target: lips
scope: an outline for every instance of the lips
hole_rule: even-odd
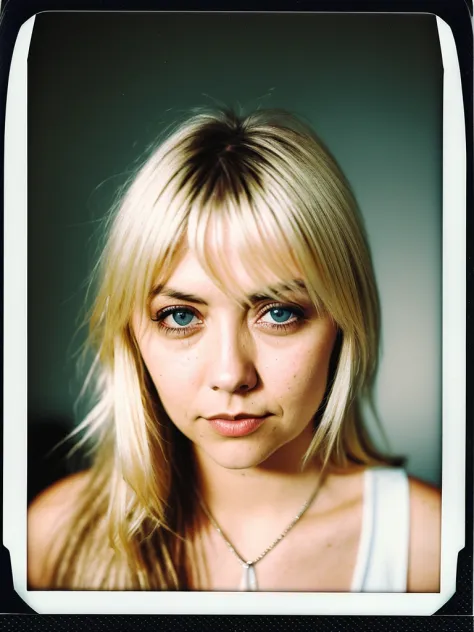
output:
[[[249,413],[240,413],[235,415],[231,415],[224,413],[219,414],[206,418],[213,430],[222,436],[233,437],[241,437],[249,435],[256,431],[265,421],[269,415],[268,414],[260,415],[256,415]]]
[[[267,417],[269,415],[266,413],[262,414],[250,413],[243,412],[234,415],[225,413],[219,413],[215,415],[207,417],[208,420],[213,420],[220,419],[232,421],[237,421],[247,419],[254,419]]]

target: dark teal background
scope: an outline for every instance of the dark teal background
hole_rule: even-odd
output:
[[[75,422],[73,408],[84,375],[76,376],[76,352],[84,337],[84,330],[74,335],[85,309],[85,280],[93,265],[101,229],[101,219],[136,162],[164,128],[191,107],[223,103],[250,111],[258,107],[284,107],[309,120],[338,160],[355,190],[369,233],[383,309],[383,356],[376,393],[380,413],[394,452],[406,454],[411,473],[439,484],[441,468],[442,66],[435,17],[427,15],[208,14],[44,13],[36,17],[28,62],[28,387],[30,483],[40,489],[45,470],[39,457]]]

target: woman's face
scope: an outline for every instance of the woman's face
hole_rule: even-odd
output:
[[[253,286],[244,271],[233,265],[238,282],[251,299],[251,307],[243,307],[220,290],[202,269],[194,255],[187,252],[164,285],[158,288],[151,300],[149,313],[135,315],[133,325],[141,353],[167,414],[180,431],[192,441],[199,455],[227,468],[238,469],[254,467],[264,464],[271,456],[273,460],[306,437],[305,450],[311,438],[311,423],[325,392],[330,358],[337,330],[329,317],[318,314],[304,289],[285,291],[284,284],[298,279],[269,279],[269,286],[281,288],[281,300],[277,301],[267,296],[267,288]]]

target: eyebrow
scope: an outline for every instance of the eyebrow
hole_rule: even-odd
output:
[[[253,293],[247,297],[250,303],[254,303],[271,298],[276,295],[281,295],[290,292],[295,291],[295,288],[299,289],[307,293],[306,285],[302,279],[295,279],[291,281],[279,283],[275,285],[270,286],[261,292]]]
[[[149,299],[150,301],[158,295],[162,295],[171,298],[184,301],[198,304],[207,305],[207,302],[202,298],[196,295],[188,293],[163,285],[158,285],[150,291]]]
[[[271,286],[261,291],[249,295],[245,298],[252,304],[256,303],[260,301],[270,299],[274,296],[283,294],[290,291],[294,291],[297,288],[307,292],[306,284],[300,279],[296,279],[289,282],[284,282]],[[156,296],[160,295],[179,300],[207,306],[209,304],[201,297],[161,284],[154,287],[149,294],[149,301],[153,300]]]

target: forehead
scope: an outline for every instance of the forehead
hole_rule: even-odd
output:
[[[260,292],[272,288],[275,292],[287,289],[290,285],[296,289],[302,289],[302,283],[295,284],[295,280],[300,279],[299,271],[295,268],[289,271],[283,278],[271,270],[252,274],[252,268],[246,264],[234,249],[226,250],[227,270],[221,268],[217,274],[190,249],[186,249],[176,263],[172,273],[159,284],[175,290],[191,291],[202,294],[223,293],[233,298],[240,300],[256,295]]]

